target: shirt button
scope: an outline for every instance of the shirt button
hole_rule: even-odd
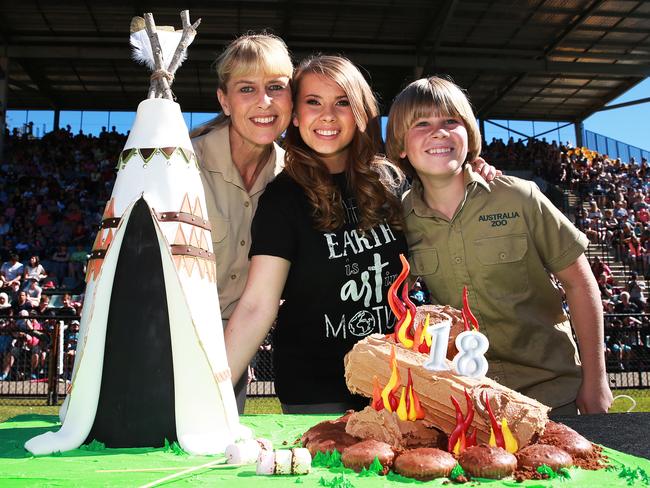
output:
[[[498,382],[500,381],[500,377],[498,376],[493,376],[493,381]]]
[[[245,240],[241,240],[240,243],[241,246],[244,246],[245,244]]]
[[[506,253],[503,252],[499,254],[499,258],[502,260],[506,259]]]
[[[235,280],[237,277],[237,275],[235,274],[233,274],[230,276],[231,280]]]
[[[250,203],[251,202],[248,201],[244,202],[244,206],[247,207],[251,206],[250,205]]]
[[[460,257],[456,257],[455,260],[454,260],[456,264],[458,264],[462,263],[462,258]]]

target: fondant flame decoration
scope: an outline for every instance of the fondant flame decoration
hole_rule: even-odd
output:
[[[388,302],[391,309],[397,320],[394,330],[394,341],[409,349],[427,354],[429,353],[432,341],[430,335],[427,330],[428,324],[428,320],[424,323],[417,324],[414,331],[414,326],[413,321],[415,320],[417,309],[408,296],[408,284],[405,280],[411,270],[407,259],[400,253],[400,258],[402,265],[402,270],[389,289],[388,294]]]
[[[381,390],[377,377],[373,376],[373,398],[371,402],[371,407],[378,411],[385,409],[391,412],[396,412],[400,420],[407,421],[413,421],[425,418],[425,413],[423,408],[420,403],[419,398],[413,387],[413,382],[410,367],[408,370],[408,378],[406,387],[401,386],[400,376],[397,364],[394,345],[392,346],[390,359],[391,373],[389,380],[383,389]],[[396,394],[401,388],[401,393],[399,399]]]
[[[165,62],[157,30],[151,14],[135,19],[132,25],[146,26],[147,34],[139,33],[139,40],[151,38],[154,67],[148,99],[141,102],[121,159],[115,184],[94,244],[86,275],[87,283],[71,389],[60,412],[62,426],[58,431],[45,433],[27,441],[24,448],[36,455],[67,451],[95,439],[110,447],[162,446],[165,440],[176,441],[190,454],[215,454],[223,451],[227,445],[251,433],[240,425],[226,357],[215,277],[215,265],[204,191],[189,135],[179,105],[172,100],[170,85],[187,47],[194,37],[199,22],[190,23],[188,11],[181,14],[183,29],[171,60]]]
[[[489,441],[489,445],[503,448],[512,453],[516,452],[518,449],[518,442],[510,430],[506,419],[502,418],[500,426],[492,411],[487,393],[485,393],[483,399],[486,408],[490,419],[491,427],[491,432]]]
[[[474,409],[472,400],[466,390],[464,391],[467,408],[467,414],[463,415],[461,408],[455,397],[449,396],[453,404],[456,412],[456,425],[449,437],[448,442],[448,451],[458,455],[468,448],[476,445],[477,435],[477,431],[475,428],[472,434],[469,434],[469,429],[474,417]]]
[[[479,331],[479,324],[477,319],[474,315],[470,309],[468,299],[468,291],[467,286],[463,286],[462,299],[463,305],[461,313],[464,323],[464,331],[474,330]]]

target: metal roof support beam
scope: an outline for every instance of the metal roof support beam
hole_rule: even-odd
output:
[[[48,102],[52,109],[58,108],[59,102],[58,97],[48,81],[39,69],[31,65],[30,61],[22,60],[16,60],[21,66],[30,79],[37,87],[41,94],[47,98]]]
[[[584,146],[583,135],[584,128],[584,124],[582,120],[580,120],[575,122],[575,131],[576,147],[582,147]]]
[[[500,128],[504,129],[510,132],[512,132],[528,139],[532,139],[534,137],[518,131],[511,128],[495,122],[491,120],[487,119],[485,119],[485,121]]]
[[[650,97],[645,98],[639,99],[631,101],[621,103],[613,105],[606,106],[596,111],[597,112],[611,110],[641,104],[650,102]]]
[[[427,75],[434,66],[435,54],[439,48],[444,31],[453,15],[457,4],[457,0],[447,0],[441,10],[442,14],[442,21],[439,14],[434,15],[429,21],[430,28],[419,38],[417,51],[419,58],[427,38],[433,36],[433,45],[428,54],[424,63],[420,65],[423,69],[419,76]]]
[[[568,122],[563,125],[547,130],[543,132],[539,133],[533,135],[533,138],[537,138],[546,134],[557,131],[568,126],[573,125],[573,122]]]

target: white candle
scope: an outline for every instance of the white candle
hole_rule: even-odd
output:
[[[447,350],[451,326],[451,319],[445,319],[445,320],[427,327],[427,332],[431,335],[432,339],[429,358],[427,362],[424,363],[424,368],[431,371],[445,371],[450,369],[446,361]]]
[[[458,375],[477,378],[484,377],[488,370],[488,363],[484,356],[489,347],[489,342],[486,336],[478,331],[474,330],[461,332],[456,338],[455,343],[459,353],[453,358],[453,367]]]

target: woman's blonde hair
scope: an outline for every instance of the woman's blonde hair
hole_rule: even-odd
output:
[[[396,162],[409,175],[416,176],[415,171],[408,158],[401,158],[401,154],[405,149],[405,142],[406,134],[416,120],[429,117],[433,114],[444,117],[458,118],[462,120],[468,133],[468,154],[465,162],[470,162],[475,160],[481,152],[482,139],[476,119],[469,100],[462,90],[454,82],[434,76],[429,78],[416,80],[407,86],[395,99],[390,110],[387,128],[386,139],[387,154],[390,160]]]
[[[292,77],[293,65],[287,46],[281,38],[271,34],[262,33],[260,34],[245,34],[234,40],[228,45],[215,61],[217,78],[217,88],[226,93],[228,83],[230,79],[248,74],[262,73],[268,75],[278,75]],[[214,128],[222,125],[229,120],[229,116],[225,115],[222,111],[218,116],[193,130],[189,136],[194,137],[204,134]]]
[[[399,228],[401,224],[400,202],[396,193],[404,177],[397,167],[379,155],[382,149],[378,103],[370,87],[361,73],[347,58],[323,55],[310,58],[302,62],[295,72],[292,86],[295,102],[303,77],[308,74],[316,74],[334,81],[346,93],[356,124],[356,131],[349,148],[346,169],[347,181],[357,205],[360,229],[368,230],[385,220]],[[316,228],[329,231],[337,229],[346,222],[341,193],[322,159],[303,141],[298,128],[291,124],[287,130],[285,140],[285,172],[303,187],[311,206]]]

